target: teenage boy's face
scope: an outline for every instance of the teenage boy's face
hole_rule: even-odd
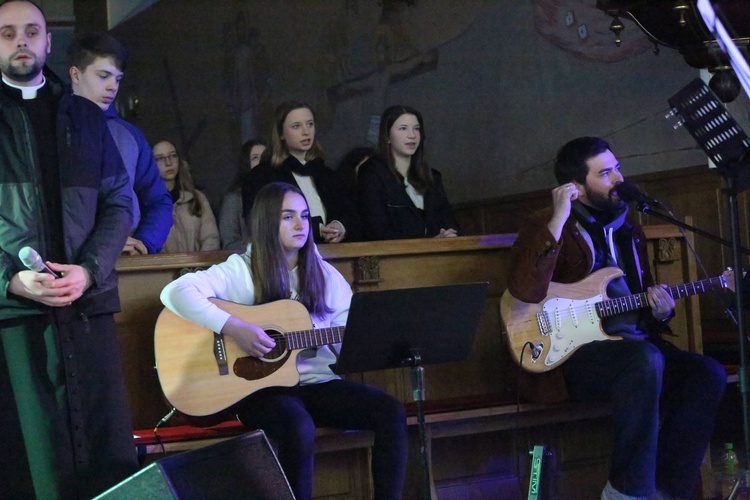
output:
[[[114,101],[118,93],[120,81],[123,77],[123,73],[116,65],[112,57],[99,57],[82,71],[78,68],[74,66],[70,68],[70,74],[71,82],[74,94],[88,99],[98,105],[101,109],[106,111]]]

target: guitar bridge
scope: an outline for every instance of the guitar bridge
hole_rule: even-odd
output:
[[[547,336],[551,334],[552,329],[548,314],[546,311],[539,311],[536,315],[539,330],[542,336]]]
[[[214,332],[214,349],[213,347],[214,355],[216,360],[220,375],[229,375],[228,362],[224,340],[223,335],[220,333]]]

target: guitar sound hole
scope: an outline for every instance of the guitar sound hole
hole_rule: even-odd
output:
[[[278,332],[270,331],[265,331],[276,343],[275,347],[268,353],[258,359],[263,362],[274,363],[282,359],[287,354],[287,344],[285,336]]]

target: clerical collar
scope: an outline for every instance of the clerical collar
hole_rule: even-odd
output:
[[[37,98],[37,91],[41,88],[46,84],[46,78],[43,74],[43,80],[39,85],[33,86],[20,86],[10,82],[3,75],[2,80],[5,84],[20,91],[24,100],[29,100]]]

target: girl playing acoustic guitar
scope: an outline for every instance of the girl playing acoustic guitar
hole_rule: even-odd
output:
[[[309,208],[300,190],[286,183],[271,183],[262,188],[254,201],[250,222],[251,244],[244,255],[231,255],[227,260],[206,270],[187,274],[166,286],[161,295],[162,302],[173,312],[214,332],[219,332],[248,355],[259,358],[270,353],[283,338],[270,335],[259,326],[227,312],[208,299],[221,299],[239,304],[258,305],[291,298],[302,303],[309,313],[314,328],[340,327],[346,323],[352,293],[347,282],[335,268],[322,260],[311,237]],[[323,426],[344,429],[368,429],[376,434],[372,454],[372,470],[375,498],[401,498],[407,457],[407,434],[404,408],[400,402],[380,390],[361,384],[342,380],[331,371],[339,345],[335,344],[301,350],[295,360],[300,383],[291,387],[269,387],[260,389],[231,407],[237,417],[249,429],[261,428],[278,446],[278,457],[297,499],[309,499],[312,493],[315,426]]]

